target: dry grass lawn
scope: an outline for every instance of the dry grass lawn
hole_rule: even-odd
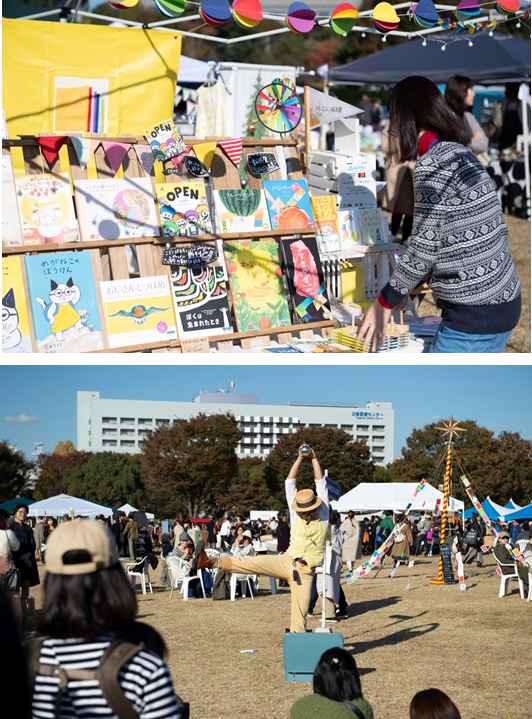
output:
[[[332,627],[343,635],[346,649],[353,653],[359,667],[364,695],[372,703],[376,719],[407,719],[410,699],[418,690],[436,686],[450,695],[461,711],[462,719],[530,719],[532,715],[532,665],[530,659],[530,639],[532,635],[532,603],[520,599],[516,582],[511,582],[511,595],[498,599],[499,581],[493,556],[487,555],[484,568],[468,568],[465,593],[456,586],[430,586],[428,578],[437,576],[437,558],[419,558],[414,567],[410,590],[406,591],[408,567],[399,567],[393,580],[389,578],[390,569],[387,565],[375,579],[363,578],[344,588],[350,608],[350,618]],[[154,626],[163,636],[169,649],[168,662],[177,692],[191,704],[191,718],[230,719],[273,719],[287,717],[294,700],[312,691],[312,684],[284,682],[282,638],[289,621],[290,605],[288,589],[280,589],[278,596],[270,596],[268,580],[262,577],[258,598],[216,602],[209,599],[184,601],[177,592],[170,601],[169,592],[154,580],[154,595],[139,596],[139,619]],[[41,587],[32,590],[40,607]],[[310,630],[318,626],[318,618],[309,619]],[[258,649],[254,655],[240,653],[244,649]],[[151,577],[159,579],[160,568]]]

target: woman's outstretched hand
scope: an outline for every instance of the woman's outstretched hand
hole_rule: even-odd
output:
[[[366,350],[372,338],[373,340],[373,351],[377,352],[380,347],[384,346],[386,328],[390,318],[392,310],[386,309],[376,300],[367,312],[362,325],[358,333],[358,337],[359,341],[365,338],[363,349]]]

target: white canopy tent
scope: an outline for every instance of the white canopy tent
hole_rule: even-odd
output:
[[[65,494],[61,494],[32,504],[29,509],[29,516],[35,517],[40,516],[55,517],[65,515],[70,515],[71,507],[76,515],[86,517],[90,517],[102,515],[105,517],[110,517],[114,514],[112,508],[108,507],[79,498]]]
[[[342,514],[351,510],[357,512],[378,512],[384,510],[392,510],[396,512],[404,511],[415,491],[417,483],[360,483],[358,486],[341,496],[339,500],[331,502],[331,507]],[[411,507],[411,511],[434,511],[438,498],[440,511],[443,505],[443,493],[427,483],[416,497]],[[449,496],[448,505],[448,511],[463,511],[464,503]]]
[[[142,511],[135,508],[133,506],[128,503],[127,503],[119,507],[117,511],[121,511],[125,513],[127,517],[131,511],[132,512]],[[153,513],[145,512],[147,519],[151,519],[152,520],[154,519],[154,515]]]

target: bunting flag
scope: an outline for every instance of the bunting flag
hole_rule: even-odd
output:
[[[101,141],[101,144],[104,149],[107,158],[112,170],[114,176],[120,167],[125,156],[132,145],[115,142]]]
[[[155,157],[149,145],[140,145],[136,144],[134,147],[139,161],[146,176],[151,176],[154,167]]]
[[[82,137],[71,136],[71,140],[78,158],[79,164],[81,169],[84,170],[92,154],[92,148],[94,141],[89,138],[80,138]]]
[[[67,136],[49,136],[47,137],[37,137],[35,138],[42,150],[49,165],[53,164],[59,152],[60,148],[64,145],[68,138]]]
[[[309,87],[308,93],[310,108],[310,127],[316,127],[325,123],[347,117],[351,117],[363,111],[362,110],[339,100],[340,99],[331,96]]]
[[[225,140],[218,143],[223,149],[229,158],[238,169],[241,161],[242,151],[242,138],[239,139]]]
[[[174,165],[178,170],[180,174],[182,173],[184,164],[186,158],[190,152],[192,145],[186,145],[186,150],[178,155],[171,158]]]
[[[209,170],[214,156],[217,144],[216,142],[210,142],[208,143],[202,143],[194,145],[194,152],[198,160],[203,163],[207,170]]]

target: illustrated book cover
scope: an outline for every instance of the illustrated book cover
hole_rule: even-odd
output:
[[[50,253],[25,256],[27,278],[37,351],[41,353],[58,353],[83,352],[103,349],[102,333],[90,252],[86,251]]]
[[[330,308],[327,294],[324,283],[324,278],[316,238],[312,237],[306,237],[301,239],[287,239],[280,242],[285,266],[288,286],[295,312],[295,317],[298,322],[308,322],[326,319],[330,312]]]
[[[383,232],[382,213],[380,209],[367,209],[365,210],[359,210],[358,213],[362,243],[365,245],[371,245],[384,243],[386,241]]]
[[[204,180],[193,181],[178,183],[163,183],[155,185],[155,190],[157,205],[163,236],[167,237],[182,236],[196,236],[213,232]]]
[[[351,249],[362,244],[362,240],[358,212],[357,208],[340,206],[338,209],[338,215],[340,230],[340,244],[343,251]]]
[[[294,230],[298,228],[315,227],[315,223],[306,181],[298,178],[298,180],[263,180],[263,187],[266,197],[272,229],[281,229]]]
[[[143,130],[143,132],[157,161],[162,162],[181,154],[186,151],[186,146],[172,119],[168,119]]]
[[[17,196],[24,245],[33,246],[47,244],[55,244],[79,241],[78,225],[75,214],[68,173],[46,174],[20,176],[15,179],[16,184]]]
[[[263,190],[238,189],[234,190],[214,190],[214,203],[216,215],[216,223],[217,231],[221,233],[233,233],[259,231],[271,229],[267,206]]]
[[[144,177],[125,179],[74,180],[74,185],[76,204],[82,240],[87,241],[112,240],[140,237],[160,236],[160,232],[150,178]]]
[[[177,335],[170,287],[167,275],[105,281],[100,283],[100,288],[109,347],[113,348],[176,339]]]
[[[28,310],[24,288],[22,266],[23,259],[18,256],[4,256],[2,262],[2,352],[15,353],[31,353],[32,351]]]
[[[267,329],[291,324],[288,304],[283,285],[276,240],[261,240],[259,241],[244,241],[224,242],[224,250],[234,312],[238,331]]]
[[[316,238],[320,252],[324,252],[337,251],[341,249],[339,225],[338,213],[336,203],[336,198],[332,195],[329,194],[321,196],[315,196],[311,198],[311,204],[314,216],[316,227]]]

